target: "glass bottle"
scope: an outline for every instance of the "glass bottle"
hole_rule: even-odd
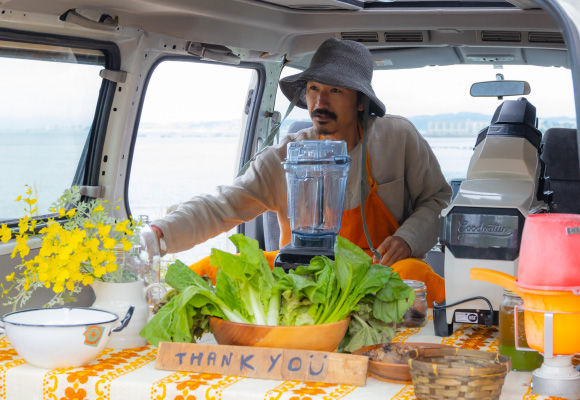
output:
[[[499,309],[499,353],[510,357],[512,361],[512,369],[522,371],[533,370],[539,368],[543,361],[543,356],[539,353],[535,351],[521,351],[516,349],[515,344],[515,325],[514,316],[515,306],[518,305],[518,347],[529,347],[527,343],[525,335],[524,316],[524,311],[520,310],[519,306],[524,304],[522,298],[516,294],[504,288],[503,299]]]
[[[413,280],[403,280],[404,283],[414,289],[416,297],[414,303],[405,313],[401,325],[408,327],[421,327],[427,325],[427,320],[428,306],[426,298],[427,290],[424,282]]]
[[[149,218],[147,215],[138,215],[138,224],[140,228],[140,242],[139,257],[141,261],[141,269],[139,272],[139,278],[144,280],[147,284],[158,283],[160,282],[160,278],[159,274],[160,270],[159,266],[160,262],[160,254],[155,235],[150,225]]]
[[[139,278],[143,280],[146,285],[162,282],[160,265],[161,261],[160,253],[154,231],[151,227],[148,215],[138,215],[138,222],[140,229],[140,236],[139,255],[140,263]],[[147,292],[147,301],[151,307],[160,301],[164,294],[163,290],[152,290]]]

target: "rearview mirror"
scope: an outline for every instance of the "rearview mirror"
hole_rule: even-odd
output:
[[[531,89],[529,83],[524,81],[495,80],[497,81],[479,82],[475,83],[471,86],[470,93],[472,97],[500,97],[507,96],[526,95],[530,93]]]

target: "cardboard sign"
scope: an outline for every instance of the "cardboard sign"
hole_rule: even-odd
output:
[[[181,343],[161,342],[159,346],[155,368],[166,370],[201,372],[250,377],[255,378],[281,380],[293,380],[307,382],[317,382],[365,386],[367,377],[368,357],[364,356],[318,351],[298,350],[222,345],[208,345],[189,343]]]

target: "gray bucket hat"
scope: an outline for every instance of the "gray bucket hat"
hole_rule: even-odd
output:
[[[326,85],[341,87],[357,90],[367,96],[370,100],[370,113],[381,117],[385,115],[385,106],[376,96],[371,85],[373,70],[373,58],[371,53],[364,45],[353,41],[330,38],[323,42],[314,55],[308,69],[300,73],[286,77],[280,80],[280,87],[285,96],[291,101],[298,90],[303,92],[296,105],[301,108],[307,109],[304,90],[306,86],[306,81],[314,81]]]

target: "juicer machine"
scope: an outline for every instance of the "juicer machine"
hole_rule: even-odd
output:
[[[489,126],[478,134],[474,151],[468,168],[466,180],[462,182],[456,196],[448,207],[442,211],[442,231],[440,235],[444,253],[445,301],[440,304],[434,304],[433,311],[435,334],[439,336],[449,336],[453,331],[453,323],[498,325],[498,310],[503,297],[503,288],[487,282],[469,280],[470,268],[483,267],[517,277],[519,249],[524,222],[528,214],[538,213],[546,208],[540,183],[541,167],[539,156],[541,134],[536,127],[536,108],[524,98],[516,100],[506,100],[496,110]]]

